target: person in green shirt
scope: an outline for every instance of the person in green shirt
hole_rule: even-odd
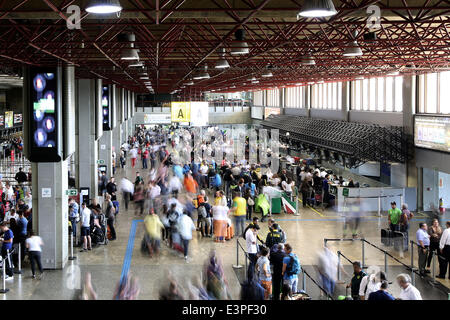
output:
[[[388,210],[388,220],[390,227],[391,230],[394,231],[399,231],[400,229],[400,218],[402,214],[402,211],[398,208],[396,206],[396,202],[394,201],[392,202],[391,203],[391,209]]]

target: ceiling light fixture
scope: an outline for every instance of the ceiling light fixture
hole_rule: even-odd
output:
[[[349,43],[349,45],[344,51],[343,56],[348,57],[362,56],[363,54],[363,53],[356,40],[358,33],[356,30],[353,34],[354,39],[356,39]]]
[[[297,16],[297,20],[301,17],[313,18],[316,17],[326,17],[334,15],[337,13],[332,0],[305,0],[305,2]]]
[[[268,77],[272,77],[273,75],[270,69],[271,67],[272,66],[267,66],[265,71],[262,73],[261,77],[268,78]]]
[[[230,66],[227,60],[225,59],[225,55],[226,51],[224,47],[223,47],[219,49],[219,55],[220,59],[216,61],[215,66],[216,69],[222,69],[229,68]]]
[[[85,9],[88,13],[101,14],[108,14],[120,12],[122,9],[119,0],[93,0],[88,3],[88,4]]]
[[[307,55],[303,57],[302,56],[301,63],[303,65],[314,65],[316,64],[314,58],[314,57],[309,54]]]
[[[233,45],[232,43],[232,48],[230,53],[233,55],[239,55],[248,54],[249,52],[249,48],[247,42],[244,41],[245,37],[245,30],[243,29],[238,29],[235,33],[235,37],[237,41]]]
[[[134,33],[127,33],[123,34],[118,35],[118,41],[121,42],[127,42],[129,46],[129,47],[122,50],[121,55],[121,59],[124,60],[139,60],[138,49],[134,48],[134,42],[136,38]]]

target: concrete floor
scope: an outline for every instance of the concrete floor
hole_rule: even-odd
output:
[[[114,291],[123,272],[129,271],[139,279],[141,289],[139,299],[158,299],[159,288],[166,282],[168,271],[183,285],[188,281],[200,275],[210,251],[215,249],[223,261],[225,274],[231,295],[234,299],[238,299],[240,290],[239,280],[232,266],[236,263],[236,239],[223,243],[216,243],[210,238],[202,239],[200,233],[196,232],[190,246],[190,259],[188,263],[181,257],[174,253],[163,244],[160,257],[151,259],[140,252],[140,245],[144,232],[142,217],[135,216],[132,204],[127,212],[122,204],[116,223],[117,240],[93,249],[92,251],[80,253],[79,248],[75,248],[76,260],[68,262],[64,270],[47,270],[43,280],[32,280],[30,268],[26,263],[22,275],[16,275],[14,280],[5,282],[10,290],[7,294],[0,294],[0,299],[8,300],[41,299],[72,299],[76,293],[75,289],[80,287],[79,279],[83,279],[86,272],[92,273],[92,282],[99,299],[112,299]],[[299,216],[281,214],[273,216],[286,232],[288,240],[308,272],[317,279],[317,275],[312,266],[317,262],[317,252],[323,247],[323,238],[342,238],[343,219],[333,211],[325,211],[301,208]],[[379,218],[369,213],[361,222],[361,237],[378,246],[383,248],[380,242],[380,228],[388,226],[386,217]],[[330,242],[330,247],[335,253],[339,250],[351,260],[361,260],[362,245],[360,241]],[[365,244],[365,266],[377,265],[384,269],[384,255],[379,251]],[[408,271],[392,259],[388,259],[389,268],[388,279],[395,282],[395,274]],[[447,295],[432,291],[439,289],[420,285],[425,299],[446,299]],[[124,173],[120,168],[116,175],[117,184],[126,173],[130,180],[134,180],[136,169],[127,168]],[[417,214],[411,227],[411,240],[416,232],[418,223],[425,219],[425,215]],[[321,298],[317,288],[308,279],[307,289],[315,299]],[[268,230],[267,224],[263,222],[260,234],[265,238]],[[389,291],[396,296],[400,289],[393,283]],[[401,261],[409,265],[410,257],[408,251]],[[450,287],[450,280],[438,280],[447,287]],[[240,264],[244,264],[243,253],[240,252]],[[129,234],[135,224],[135,236]],[[142,176],[146,179],[146,174],[139,167]],[[351,267],[347,264],[346,269],[350,275]],[[343,280],[350,280],[345,275]],[[393,251],[393,256],[399,256]],[[240,243],[244,244],[243,238]]]

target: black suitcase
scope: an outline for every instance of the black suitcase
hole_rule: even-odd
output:
[[[408,245],[406,239],[406,233],[398,231],[394,231],[393,234],[394,249],[398,251],[404,251],[406,250]],[[405,247],[406,245],[406,249]]]
[[[393,243],[392,238],[393,240],[393,235],[391,230],[389,229],[381,229],[381,241],[383,245],[388,246],[392,246]]]

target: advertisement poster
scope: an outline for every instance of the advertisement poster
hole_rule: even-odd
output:
[[[4,116],[0,116],[0,127],[3,127],[4,125]]]
[[[12,128],[14,124],[13,111],[6,111],[5,114],[5,128]]]
[[[172,120],[171,119],[171,114],[145,114],[144,117],[144,124],[170,124]]]
[[[191,103],[189,102],[172,102],[171,105],[171,121],[174,122],[190,122],[190,107]]]

